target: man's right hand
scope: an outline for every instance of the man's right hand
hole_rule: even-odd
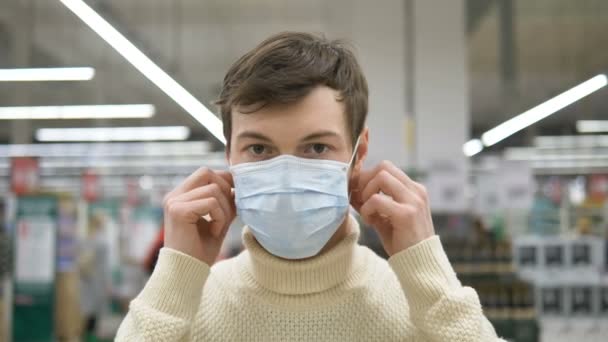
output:
[[[232,175],[226,171],[214,171],[207,168],[200,168],[192,174],[166,196],[163,203],[164,209],[165,241],[164,246],[182,252],[198,259],[211,266],[216,259],[227,231],[235,216],[236,210],[232,190],[233,184]],[[210,217],[211,221],[206,220]]]

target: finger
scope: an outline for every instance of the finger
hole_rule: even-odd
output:
[[[227,183],[230,188],[234,188],[234,183],[232,174],[228,171],[222,170],[218,170],[220,171],[216,171],[216,174]]]
[[[176,201],[187,202],[200,199],[207,198],[216,198],[219,202],[220,206],[228,217],[232,215],[235,211],[234,206],[230,204],[231,198],[229,193],[227,194],[223,192],[219,185],[214,183],[208,185],[190,190],[190,191],[175,197],[171,200]]]
[[[414,181],[406,174],[389,161],[383,161],[371,170],[361,172],[359,179],[359,184],[355,187],[360,189],[365,188],[368,183],[380,172],[384,171],[388,172],[404,184],[409,189],[414,192],[423,203],[428,203],[428,194],[426,188],[421,184]],[[365,201],[361,198],[355,197],[353,202],[356,206],[358,200],[359,205]],[[355,195],[357,194],[353,191]]]
[[[175,201],[171,201],[168,205],[168,213],[170,217],[177,218],[182,218],[187,223],[194,224],[198,224],[200,219],[204,216],[209,214],[217,224],[223,224],[225,221],[225,216],[219,202],[216,198],[211,197],[187,202]]]
[[[418,182],[412,181],[413,186],[415,187],[420,197],[423,201],[428,203],[428,193],[426,187]]]
[[[396,178],[386,170],[382,170],[366,185],[361,193],[361,201],[364,202],[368,200],[372,195],[381,192],[391,197],[397,202],[404,203],[412,196],[417,196]]]
[[[226,216],[218,201],[214,198],[206,198],[188,202],[183,202],[198,216],[197,227],[206,226],[205,224],[201,225],[200,223],[205,222],[208,226],[208,230],[215,239],[220,236],[226,224]],[[211,222],[204,217],[208,214],[211,218]]]
[[[211,176],[212,171],[208,168],[204,167],[201,167],[191,174],[185,179],[183,180],[181,184],[176,187],[171,193],[179,194],[187,192],[192,189],[196,187],[201,186],[208,184]]]
[[[402,216],[407,214],[409,209],[411,210],[410,206],[398,203],[386,195],[378,194],[374,194],[361,207],[360,213],[366,222],[373,222],[380,218],[389,220],[392,222]]]
[[[372,226],[379,234],[382,242],[384,245],[385,237],[389,236],[391,230],[393,225],[388,218],[382,217],[378,215],[372,215],[369,219],[368,225]]]
[[[404,185],[417,194],[422,197],[426,197],[426,189],[419,183],[413,180],[404,172],[391,163],[386,170],[392,174],[395,177],[401,181]]]
[[[373,177],[376,173],[377,169],[377,167],[372,168],[374,169],[366,170],[361,170],[358,176],[358,179],[355,179],[356,183],[354,187],[353,191],[358,190],[360,195],[360,193]]]
[[[212,178],[212,182],[218,184],[221,188],[223,192],[229,195],[231,191],[234,186],[232,182],[232,178],[227,178],[225,175],[226,171],[213,171]]]
[[[187,192],[174,196],[173,199],[184,201],[188,201],[201,198],[208,197],[221,197],[225,199],[229,202],[232,196],[232,191],[226,189],[217,183],[212,183],[195,188]]]
[[[233,198],[230,184],[221,177],[217,175],[210,169],[202,167],[188,177],[177,187],[166,195],[163,201],[163,205],[166,206],[169,201],[174,198],[195,188],[204,186],[212,182],[214,182],[226,192],[228,198]],[[231,203],[230,207],[235,208],[235,204]]]
[[[353,189],[351,190],[350,199],[350,204],[358,213],[362,204],[363,204],[361,200],[360,191],[359,189]]]
[[[216,238],[221,236],[228,227],[229,223],[224,211],[216,208],[215,210],[210,210],[210,215],[212,219],[210,222],[209,229],[212,235]]]
[[[370,170],[362,171],[360,175],[360,181],[362,184],[366,184],[381,171],[384,170],[391,172],[393,168],[396,168],[391,161],[386,161],[386,160],[379,163],[374,167]]]
[[[380,172],[384,170],[391,174],[408,187],[412,187],[411,182],[413,182],[410,177],[406,175],[403,171],[395,166],[392,162],[388,161],[383,161],[375,166],[372,170],[362,171],[359,180],[359,188],[363,188]]]
[[[384,169],[390,173],[398,179],[403,183],[406,184],[410,182],[412,182],[412,180],[404,171],[400,169],[391,162],[387,161],[383,163],[383,169]]]
[[[234,180],[232,174],[228,171],[221,170],[216,172],[220,179],[224,180],[226,182],[227,186],[230,190],[228,192],[227,196],[229,200],[229,202],[234,212],[235,210],[236,212],[236,206],[234,200]],[[222,187],[224,189],[227,187]]]
[[[170,196],[173,196],[187,192],[195,188],[203,186],[212,183],[216,183],[225,190],[228,194],[231,188],[230,184],[223,178],[217,175],[214,171],[210,169],[205,167],[201,167],[189,176],[177,187],[170,194]]]
[[[351,194],[351,204],[358,212],[361,206],[363,205],[364,201],[362,197],[362,193],[366,186],[375,174],[378,168],[367,170],[363,170],[357,174],[357,176],[352,179]]]
[[[349,199],[351,205],[355,210],[359,211],[361,205],[360,196],[361,189],[359,189],[359,186],[360,172],[355,172],[357,173],[353,173],[350,179],[348,184],[349,194],[350,198]]]
[[[226,215],[223,209],[219,205],[211,207],[208,213],[199,217],[199,221],[196,223],[199,228],[202,225],[197,223],[203,223],[202,226],[205,226],[205,224],[208,224],[208,230],[212,236],[216,238],[222,235],[223,230],[227,224],[227,220]],[[211,220],[206,219],[206,215],[210,215]]]

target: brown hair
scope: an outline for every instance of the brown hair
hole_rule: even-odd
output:
[[[322,36],[298,32],[284,32],[272,36],[244,55],[233,64],[225,76],[220,96],[216,103],[220,108],[223,124],[223,128],[228,147],[230,146],[232,122],[231,110],[236,106],[260,105],[254,111],[268,104],[281,104],[292,103],[304,97],[316,86],[324,85],[340,92],[340,101],[344,101],[347,121],[353,144],[363,129],[368,109],[368,89],[365,77],[352,51],[342,40],[329,40]]]

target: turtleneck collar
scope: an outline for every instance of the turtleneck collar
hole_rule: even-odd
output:
[[[350,214],[348,217],[349,233],[332,248],[316,256],[302,260],[289,260],[280,258],[269,253],[256,241],[251,231],[246,226],[243,232],[243,242],[247,251],[240,256],[241,270],[258,285],[270,291],[281,294],[293,295],[318,293],[332,288],[342,283],[353,283],[357,278],[364,263],[363,254],[358,247],[357,243],[360,233],[360,229],[356,220]]]

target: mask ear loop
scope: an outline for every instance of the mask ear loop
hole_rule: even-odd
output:
[[[350,170],[350,168],[354,160],[357,153],[358,148],[360,140],[360,136],[359,136],[356,141],[355,145],[353,149],[353,153],[347,167],[346,166],[345,171],[347,174],[348,176],[348,170]],[[348,191],[348,199],[350,203],[350,201],[352,191]]]
[[[351,158],[349,161],[347,168],[347,170],[350,169],[352,163],[355,159],[357,152],[360,140],[360,136],[359,136],[356,141],[353,150],[353,155],[352,153]]]

